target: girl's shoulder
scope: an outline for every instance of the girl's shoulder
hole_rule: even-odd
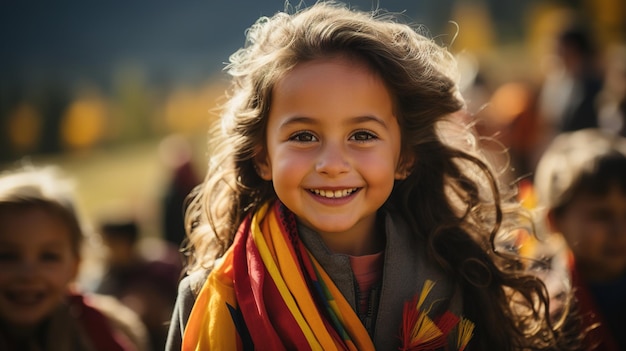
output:
[[[201,269],[201,270],[193,272],[185,277],[183,280],[188,280],[189,288],[195,297],[197,297],[205,283],[211,272],[211,270],[207,269]]]
[[[124,305],[114,297],[71,292],[67,295],[65,300],[52,314],[45,322],[45,328],[40,329],[41,334],[37,336],[45,349],[51,351],[74,350],[141,351],[146,351],[150,349],[146,327],[134,311]]]
[[[111,296],[96,294],[87,294],[83,297],[85,306],[101,313],[111,330],[112,335],[113,334],[132,350],[150,350],[148,333],[145,325],[134,311],[125,305],[115,297]],[[88,321],[94,320],[92,316]],[[86,327],[94,329],[91,325]]]
[[[180,350],[183,336],[185,330],[192,310],[198,296],[211,271],[210,269],[200,269],[189,273],[179,281],[178,291],[175,302],[169,327],[165,350]]]
[[[192,272],[186,276],[182,279],[179,285],[179,295],[181,292],[181,290],[187,290],[191,292],[196,298],[206,281],[211,270],[207,269],[202,269],[197,271]]]

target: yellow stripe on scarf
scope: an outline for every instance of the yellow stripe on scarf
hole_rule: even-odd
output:
[[[217,264],[200,291],[189,317],[184,333],[182,351],[228,350],[237,350],[237,333],[230,314],[223,302],[229,303],[232,307],[237,307],[232,277],[232,256],[229,249],[224,256],[224,260]],[[219,335],[210,333],[209,330],[220,330]],[[233,335],[229,338],[223,335]],[[223,321],[230,321],[228,324]]]
[[[251,234],[253,238],[268,272],[271,276],[283,299],[305,336],[313,350],[324,350],[336,346],[329,334],[325,332],[325,328],[316,309],[301,272],[297,269],[298,263],[294,261],[289,248],[284,245],[284,239],[273,211],[266,217],[269,205],[265,204],[254,216],[251,226]],[[310,328],[324,330],[323,335],[316,335]],[[272,244],[272,239],[277,243],[277,247],[271,247],[277,251],[269,249],[268,242]],[[279,268],[276,263],[276,258],[280,261],[288,261]],[[258,222],[259,218],[266,218],[260,223],[264,230],[259,229]],[[294,295],[301,300],[299,304],[294,299]],[[284,278],[293,277],[289,281],[289,285]],[[263,233],[269,237],[267,242]],[[269,233],[277,233],[282,235],[273,235]],[[272,256],[273,251],[277,257]],[[308,318],[303,316],[303,311]]]

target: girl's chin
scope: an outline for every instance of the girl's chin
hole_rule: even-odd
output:
[[[315,231],[315,232],[326,235],[340,235],[345,233],[349,231],[352,227],[345,226],[329,225],[332,221],[316,221],[312,223],[308,222],[307,226]]]
[[[50,309],[42,303],[41,304],[25,306],[22,305],[18,306],[12,306],[9,311],[6,312],[2,318],[3,322],[12,326],[12,329],[15,329],[15,332],[20,332],[27,333],[33,330],[47,318],[53,314],[53,309]]]
[[[38,327],[46,318],[42,316],[33,316],[21,315],[14,318],[8,317],[9,318],[3,317],[3,329],[5,326],[10,333],[15,336],[18,337],[31,335],[37,331]]]

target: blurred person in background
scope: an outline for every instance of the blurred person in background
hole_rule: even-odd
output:
[[[626,350],[626,252],[626,139],[598,129],[587,129],[558,135],[539,161],[534,180],[538,204],[545,212],[550,231],[563,234],[570,250],[569,267],[577,305],[584,323],[583,331],[588,331],[585,340],[586,350]]]
[[[163,240],[156,238],[141,238],[139,224],[136,219],[116,218],[102,221],[100,225],[100,233],[107,250],[105,265],[105,272],[95,291],[101,294],[114,296],[138,314],[147,328],[153,350],[160,350],[164,348],[168,322],[171,315],[176,297],[178,282],[182,267],[178,258],[177,248]]]
[[[192,162],[193,151],[190,141],[183,136],[178,134],[173,134],[163,139],[159,145],[159,151],[160,157],[163,163],[170,171],[170,178],[165,189],[162,202],[164,239],[180,248],[185,238],[184,212],[187,197],[192,191],[201,181],[198,176]]]
[[[135,313],[112,297],[82,293],[75,282],[80,268],[82,243],[88,231],[86,223],[79,214],[70,182],[62,178],[57,168],[27,168],[0,174],[0,350],[119,351],[137,351],[148,350],[148,341],[145,327]]]
[[[539,100],[539,110],[544,122],[553,131],[553,135],[563,132],[598,127],[596,99],[602,87],[603,77],[598,65],[597,51],[590,35],[582,26],[573,25],[563,29],[557,36],[555,42],[554,55],[555,59],[542,85]]]

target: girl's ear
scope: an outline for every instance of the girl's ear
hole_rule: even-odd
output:
[[[412,167],[413,167],[415,159],[413,155],[408,158],[402,158],[398,164],[398,167],[396,168],[395,177],[396,180],[404,180],[410,175]]]
[[[270,181],[272,178],[271,163],[265,151],[266,150],[258,149],[255,156],[253,160],[255,169],[257,173],[263,180]]]

